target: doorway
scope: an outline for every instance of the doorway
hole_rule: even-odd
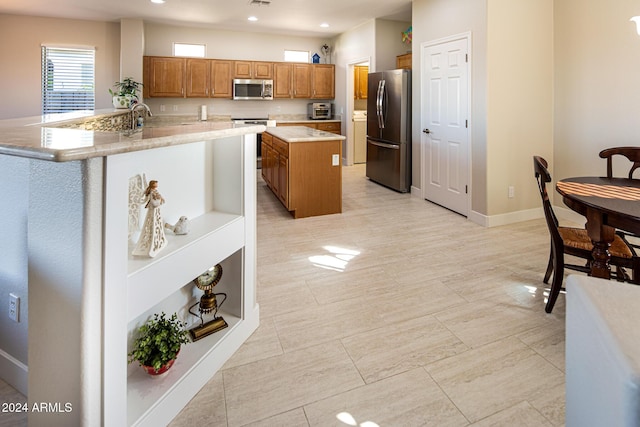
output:
[[[361,58],[350,61],[346,70],[346,116],[344,120],[346,127],[345,133],[346,139],[343,143],[343,163],[348,166],[351,166],[362,161],[362,153],[364,152],[366,157],[366,121],[361,121],[366,119],[367,97],[367,83],[370,60],[369,58]],[[356,146],[359,142],[361,146],[357,149],[358,153],[356,162]],[[362,147],[362,137],[364,137],[364,150]],[[365,119],[360,118],[364,115]]]
[[[470,187],[469,183],[470,169],[470,148],[469,139],[470,113],[469,48],[471,35],[469,33],[421,44],[422,73],[421,78],[421,143],[422,151],[421,162],[423,195],[425,199],[445,207],[464,216],[469,215]]]

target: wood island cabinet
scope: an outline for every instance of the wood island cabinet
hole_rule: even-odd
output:
[[[340,166],[333,163],[334,156],[342,157],[342,140],[338,139],[324,140],[316,140],[290,143],[268,133],[263,133],[262,140],[262,178],[284,207],[296,218],[338,213],[342,213],[342,170]]]

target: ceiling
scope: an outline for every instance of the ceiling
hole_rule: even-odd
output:
[[[0,13],[118,22],[123,18],[133,18],[151,22],[202,27],[228,30],[284,34],[319,37],[333,37],[372,19],[377,18],[411,22],[411,0],[212,0],[168,0],[163,4],[155,4],[148,0],[59,0],[52,2],[41,0],[1,0],[0,5]],[[254,16],[259,19],[254,22],[247,21],[249,16]],[[250,3],[266,3],[270,1],[270,5],[258,5]],[[319,26],[323,23],[330,24],[326,29]]]

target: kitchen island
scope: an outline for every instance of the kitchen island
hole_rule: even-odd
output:
[[[342,176],[341,161],[344,136],[303,126],[288,126],[286,127],[269,127],[262,137],[262,153],[263,157],[262,176],[267,185],[288,211],[296,218],[339,213],[342,213]]]
[[[28,321],[28,364],[15,363],[15,387],[27,395],[29,403],[40,402],[56,405],[57,411],[28,412],[29,426],[109,425],[166,425],[223,365],[259,325],[259,310],[255,298],[256,266],[256,134],[265,130],[264,126],[235,127],[229,122],[188,122],[164,126],[160,123],[137,130],[105,131],[87,130],[87,126],[68,128],[76,122],[97,117],[103,122],[118,124],[128,112],[110,110],[0,121],[0,233],[4,236],[0,244],[0,273],[3,289],[28,287],[28,304],[23,304],[21,322]],[[218,263],[225,272],[215,290],[228,295],[219,313],[230,326],[201,340],[184,345],[174,366],[161,379],[150,379],[137,364],[127,365],[127,357],[139,326],[155,313],[176,313],[190,327],[200,321],[187,310],[202,294],[191,281]],[[132,210],[132,184],[140,180],[159,180],[159,190],[166,201],[161,207],[162,219],[173,225],[182,215],[189,218],[190,232],[180,236],[166,230],[167,246],[154,258],[132,256],[135,219],[144,217],[142,206]]]

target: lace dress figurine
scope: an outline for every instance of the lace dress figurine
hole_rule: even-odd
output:
[[[141,234],[136,246],[133,251],[133,255],[153,257],[162,249],[166,246],[167,242],[164,232],[164,223],[161,216],[160,210],[160,206],[165,201],[158,191],[158,181],[152,179],[144,193],[143,203],[146,202],[147,213],[142,227]]]

